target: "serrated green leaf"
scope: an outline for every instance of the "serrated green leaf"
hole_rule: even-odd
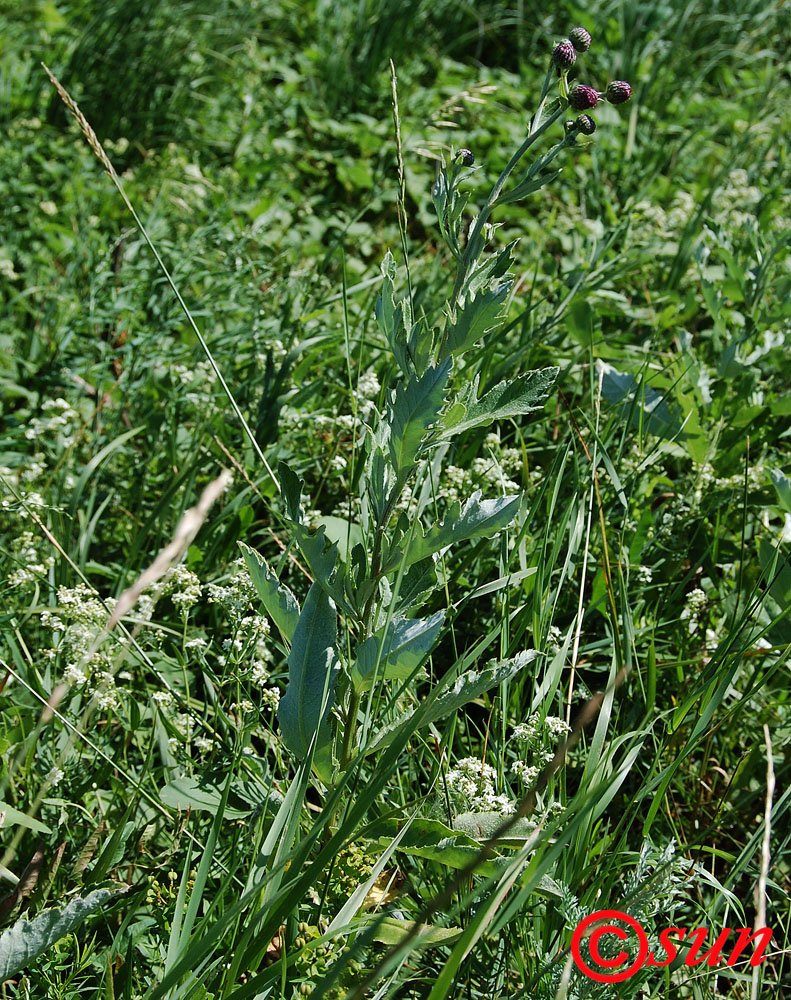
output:
[[[82,898],[75,898],[62,908],[45,910],[31,920],[22,918],[0,935],[0,982],[4,982],[28,966],[56,942],[76,929],[83,921],[117,895],[116,891],[99,889]]]
[[[395,290],[396,266],[392,253],[388,250],[383,260],[381,268],[383,279],[382,291],[377,298],[375,313],[378,324],[400,367],[407,375],[411,371],[406,349],[407,340],[411,329],[411,311],[406,303],[395,304]]]
[[[454,405],[450,407],[442,422],[444,429],[440,438],[446,439],[474,427],[487,425],[495,421],[529,413],[542,408],[547,397],[559,374],[559,368],[553,366],[523,374],[514,379],[501,382],[477,400],[477,379],[466,387]]]
[[[384,629],[369,637],[358,647],[356,659],[351,670],[352,682],[358,691],[369,689],[375,676],[382,680],[404,680],[410,677],[428,656],[436,643],[446,615],[444,609],[424,620],[399,618],[391,621],[383,638]]]
[[[498,253],[486,256],[470,273],[464,284],[462,293],[465,298],[469,295],[477,295],[481,289],[506,276],[513,262],[513,252],[519,240],[514,240],[501,249]]]
[[[437,522],[428,528],[424,535],[418,523],[412,535],[399,539],[391,549],[383,565],[383,573],[391,572],[403,563],[407,567],[456,542],[494,535],[512,521],[518,510],[521,500],[520,495],[489,500],[481,500],[481,491],[477,490],[461,508],[457,501],[453,504],[442,522]]]
[[[249,546],[242,542],[238,542],[251,577],[267,613],[279,630],[284,639],[290,643],[299,617],[299,604],[290,589],[279,581],[262,556]]]
[[[439,356],[440,362],[453,354],[457,356],[473,347],[483,336],[499,325],[503,310],[503,306],[512,285],[511,279],[496,282],[490,287],[467,299],[457,310],[454,321],[449,320],[444,334]]]
[[[328,754],[332,738],[329,717],[333,702],[339,663],[335,648],[337,633],[337,613],[333,604],[321,586],[314,582],[309,591],[294,632],[291,652],[288,659],[289,675],[287,690],[279,705],[278,718],[284,743],[300,761],[304,760],[315,735],[314,765],[326,784],[331,780],[332,766]]]
[[[437,368],[429,368],[423,376],[411,378],[397,387],[391,407],[389,448],[392,464],[399,478],[412,467],[426,432],[436,418],[443,404],[445,384],[450,371],[451,359],[449,358]]]
[[[532,650],[523,652],[512,658],[485,668],[481,671],[469,671],[457,677],[448,690],[444,692],[444,685],[438,685],[429,696],[430,705],[421,715],[419,722],[421,728],[451,714],[478,696],[515,675],[537,657],[536,651]],[[367,754],[387,747],[400,733],[414,724],[412,718],[414,711],[405,718],[389,725],[380,731],[366,750]]]

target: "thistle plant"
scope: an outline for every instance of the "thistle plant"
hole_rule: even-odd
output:
[[[278,472],[283,517],[313,581],[302,605],[257,552],[244,545],[245,559],[262,600],[289,651],[288,688],[278,708],[282,741],[298,760],[307,762],[329,790],[355,760],[385,748],[402,734],[429,725],[517,673],[538,654],[528,649],[478,670],[450,668],[417,709],[404,710],[404,699],[449,624],[446,610],[423,613],[438,592],[443,595],[442,561],[450,548],[466,541],[496,537],[516,519],[523,498],[518,493],[485,499],[478,490],[464,500],[451,502],[440,518],[433,503],[444,456],[453,440],[463,433],[541,409],[558,376],[556,366],[525,372],[483,390],[466,355],[480,343],[492,340],[504,324],[515,244],[490,249],[494,209],[525,199],[559,177],[558,156],[596,126],[588,114],[566,122],[557,142],[524,166],[523,159],[572,108],[579,110],[595,107],[602,95],[591,87],[577,85],[569,92],[568,73],[591,42],[586,30],[577,27],[555,47],[525,137],[487,195],[464,239],[466,196],[461,189],[475,155],[466,147],[451,153],[440,168],[431,193],[441,234],[455,266],[455,278],[440,319],[415,314],[410,290],[399,291],[397,261],[389,251],[382,264],[382,287],[376,303],[376,322],[397,369],[381,414],[373,406],[361,415],[352,483],[359,500],[360,523],[345,522],[345,538],[327,539],[325,527],[310,531],[301,501],[303,483],[290,467],[281,462]],[[620,81],[607,89],[608,99],[621,102],[627,85]]]

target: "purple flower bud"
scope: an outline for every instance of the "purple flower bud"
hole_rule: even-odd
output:
[[[592,41],[591,36],[587,30],[581,26],[577,26],[570,31],[569,35],[569,39],[572,43],[575,49],[580,52],[584,52],[589,49]]]
[[[630,99],[632,92],[630,84],[624,81],[613,81],[608,84],[605,94],[607,101],[612,104],[622,104],[626,102]]]
[[[574,64],[576,57],[575,48],[569,39],[563,39],[557,44],[553,50],[552,57],[554,64],[559,70],[567,70]]]
[[[596,122],[588,115],[585,114],[578,116],[574,123],[575,126],[578,131],[585,135],[592,135],[596,129]]]
[[[593,108],[598,104],[600,96],[599,92],[593,88],[586,85],[576,84],[572,89],[569,95],[569,103],[572,108],[579,111],[584,111]]]
[[[467,166],[473,166],[475,158],[473,152],[467,148],[462,148],[457,151],[456,158],[461,160],[462,165]]]

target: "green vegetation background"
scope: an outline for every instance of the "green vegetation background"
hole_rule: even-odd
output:
[[[468,185],[474,205],[522,139],[553,43],[579,22],[595,36],[579,81],[631,80],[632,102],[599,112],[596,136],[565,159],[558,183],[496,218],[500,243],[518,237],[518,279],[504,330],[474,357],[483,383],[556,363],[562,374],[543,415],[462,437],[449,454],[444,500],[514,482],[528,494],[517,585],[479,596],[432,661],[432,679],[507,617],[509,647],[539,648],[557,668],[540,711],[562,717],[612,680],[619,657],[630,673],[572,755],[552,794],[562,809],[603,775],[621,775],[612,796],[579,827],[550,871],[557,893],[533,896],[479,940],[454,977],[450,996],[555,996],[574,915],[626,899],[664,926],[646,900],[668,899],[692,926],[752,925],[766,792],[766,725],[777,772],[767,919],[777,938],[766,980],[778,997],[790,972],[781,947],[789,928],[789,611],[791,318],[788,5],[772,2],[531,3],[457,0],[39,2],[0,3],[0,292],[2,648],[0,745],[3,771],[5,924],[102,887],[132,886],[102,920],[85,923],[3,987],[8,997],[146,996],[197,940],[214,940],[203,980],[167,996],[289,996],[323,981],[310,949],[289,966],[272,933],[229,982],[223,961],[239,944],[244,921],[216,929],[271,822],[271,794],[287,790],[294,767],[278,743],[273,706],[287,676],[281,650],[239,633],[238,539],[277,559],[285,543],[270,512],[275,491],[245,439],[171,293],[111,184],[44,77],[44,60],[80,102],[178,285],[271,466],[283,458],[304,477],[314,518],[347,512],[353,413],[367,401],[380,406],[392,362],[371,319],[385,251],[399,252],[396,156],[387,59],[397,69],[414,307],[440,318],[449,274],[429,196],[438,157],[453,144],[476,154]],[[236,481],[188,551],[187,566],[209,590],[190,607],[164,595],[115,681],[84,677],[62,704],[60,717],[41,725],[41,706],[70,665],[64,631],[102,616],[77,587],[82,576],[103,597],[117,597],[154,558],[205,484],[231,463]],[[442,732],[445,767],[471,755],[494,766],[498,793],[519,797],[513,728],[532,714],[539,672],[479,699]],[[387,841],[367,841],[359,826],[342,865],[325,872],[275,920],[289,941],[322,931],[314,896],[344,901]],[[179,882],[205,846],[228,769],[238,778],[219,838],[195,937],[172,938]],[[425,735],[366,817],[405,816],[438,776],[434,738]],[[673,987],[663,974],[614,989],[574,979],[569,996],[633,996],[644,981],[672,996],[748,996],[749,981],[702,974]],[[485,540],[453,555],[449,571],[454,601],[503,575],[508,553]],[[408,886],[395,919],[410,920],[447,880],[442,860],[398,855]],[[453,936],[413,954],[390,995],[426,997],[454,944]],[[63,758],[70,731],[104,682],[106,702]],[[466,927],[478,905],[460,896],[436,926]],[[387,945],[381,940],[358,948],[356,976],[375,968]],[[14,888],[38,850],[42,854],[23,894]],[[300,827],[306,838],[318,800],[310,796]],[[591,492],[590,449],[605,454]],[[289,584],[304,597],[305,580],[290,566]],[[439,816],[435,792],[421,815]]]

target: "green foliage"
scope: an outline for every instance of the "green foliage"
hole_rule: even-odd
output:
[[[0,540],[4,600],[0,632],[1,977],[8,998],[492,997],[736,996],[754,970],[645,969],[623,984],[596,984],[568,964],[570,932],[584,915],[609,905],[640,919],[654,948],[663,926],[753,926],[760,878],[774,950],[755,972],[757,995],[776,994],[787,975],[789,715],[789,306],[787,18],[778,4],[594,4],[541,9],[489,0],[288,4],[274,0],[0,3],[3,229],[0,239]],[[171,541],[181,520],[224,466],[236,475],[183,554],[108,633],[112,605]],[[78,99],[182,298],[181,304],[91,150],[49,89],[39,61],[49,64]],[[565,88],[577,81],[602,89],[615,76],[634,86],[628,105],[597,105],[594,137],[566,125]],[[553,44],[581,21],[595,40],[567,77],[545,72]],[[390,57],[398,73],[398,148],[391,119]]]

